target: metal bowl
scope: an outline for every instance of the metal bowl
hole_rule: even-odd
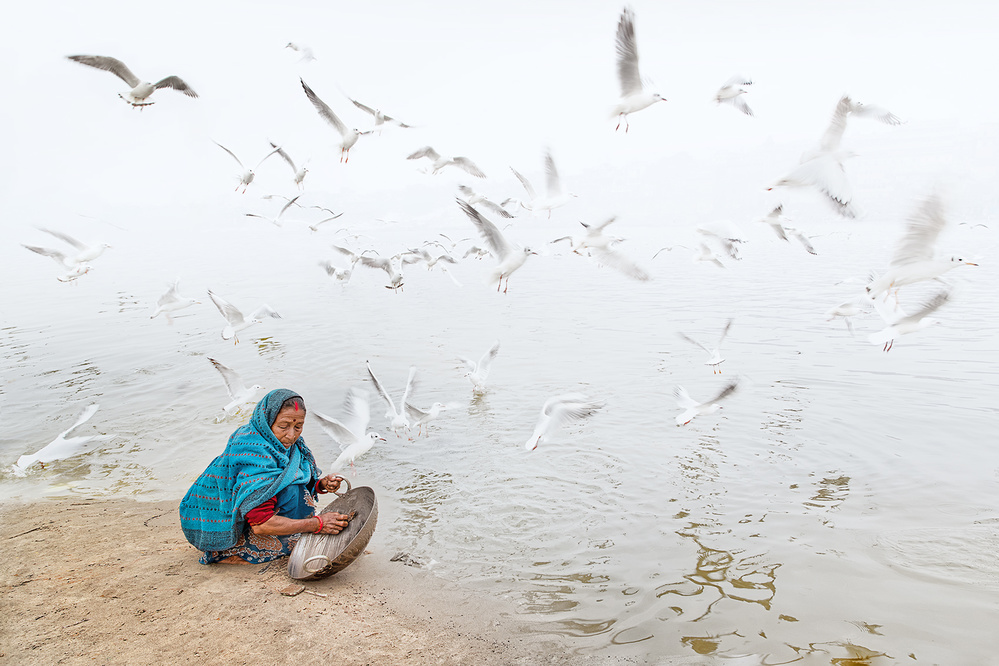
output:
[[[322,534],[306,533],[301,536],[289,559],[288,569],[290,578],[297,580],[315,580],[327,577],[344,569],[362,554],[372,535],[377,521],[377,500],[371,487],[352,488],[348,480],[344,479],[348,489],[343,493],[335,493],[338,497],[318,513],[336,512],[347,515],[356,510],[356,515],[349,522],[347,528],[337,534]]]

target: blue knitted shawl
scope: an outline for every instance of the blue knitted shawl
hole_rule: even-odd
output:
[[[283,402],[298,395],[286,388],[269,392],[257,405],[249,423],[237,429],[230,437],[224,452],[212,462],[190,488],[180,504],[181,527],[190,544],[204,551],[218,551],[234,546],[245,528],[245,514],[292,484],[307,484],[321,476],[311,452],[301,437],[290,447],[285,447],[274,435],[271,429]]]

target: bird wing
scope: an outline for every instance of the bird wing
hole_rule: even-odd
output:
[[[383,270],[391,276],[394,272],[390,259],[378,257],[359,256],[358,259],[362,265],[369,267]]]
[[[244,393],[246,389],[240,376],[233,370],[215,359],[207,358],[221,375],[229,395],[232,400],[236,400],[238,395]]]
[[[490,349],[485,352],[479,360],[477,367],[481,378],[484,380],[487,376],[493,361],[497,355],[500,347],[500,341],[496,340]]]
[[[277,148],[275,148],[262,158],[257,164],[254,168],[259,168],[259,166],[271,156],[278,152],[280,150]]]
[[[629,258],[623,254],[607,248],[598,248],[591,248],[592,254],[599,264],[608,266],[618,271],[631,278],[641,281],[647,281],[652,278],[648,273]]]
[[[406,385],[401,402],[404,408],[413,392],[417,384],[416,379],[416,367],[411,365]]]
[[[561,186],[559,174],[550,151],[546,151],[544,161],[547,183],[547,194],[550,199],[561,194]]]
[[[157,305],[161,307],[180,300],[178,289],[179,280],[175,280],[170,286],[166,292],[161,296],[157,302]]]
[[[817,255],[818,254],[810,242],[810,241],[803,233],[796,229],[789,229],[786,230],[796,238],[797,238],[807,252],[813,255]]]
[[[358,108],[374,117],[378,116],[377,115],[376,111],[370,107],[369,107],[358,101],[348,97],[349,100]]]
[[[905,265],[932,259],[934,254],[934,246],[940,233],[946,225],[941,197],[934,194],[923,199],[909,219],[906,232],[899,242],[890,263],[893,266]]]
[[[512,219],[514,216],[497,204],[487,199],[483,199],[480,204],[501,217],[509,219]]]
[[[423,410],[414,406],[407,402],[404,405],[404,406],[409,417],[415,421],[419,421],[429,415],[429,412]]]
[[[856,116],[867,118],[873,118],[885,124],[892,125],[897,125],[901,124],[902,120],[886,109],[879,106],[858,103],[854,105],[853,112]]]
[[[824,134],[821,143],[821,148],[827,151],[838,150],[843,134],[846,128],[848,115],[853,108],[853,103],[849,96],[845,95],[840,98],[835,109],[829,125]]]
[[[281,156],[289,165],[294,173],[297,173],[297,168],[295,164],[288,154],[283,150],[283,148],[273,143],[274,142],[269,142],[271,146],[275,149],[279,156]]]
[[[66,438],[71,432],[91,419],[98,410],[99,406],[97,403],[86,406],[75,423],[59,435],[59,438]]]
[[[711,354],[714,352],[705,346],[705,345],[681,332],[678,332],[679,337],[691,343],[705,351],[706,353]]]
[[[297,203],[297,199],[302,195],[299,195],[287,201],[285,205],[281,208],[277,216],[278,219],[285,213],[288,208]]]
[[[68,56],[68,59],[102,70],[111,72],[126,82],[130,87],[134,88],[139,85],[140,81],[123,62],[112,57],[102,56],[80,55]]]
[[[370,406],[367,391],[356,387],[352,387],[345,398],[343,423],[360,439],[364,439],[370,420]]]
[[[753,117],[754,113],[753,112],[741,95],[734,98],[730,101],[738,110],[747,115]]]
[[[627,97],[642,92],[642,85],[638,65],[638,55],[634,24],[634,11],[629,7],[625,7],[620,17],[617,30],[616,41],[618,75],[621,85],[622,97]]]
[[[208,293],[211,299],[225,319],[234,327],[238,326],[244,323],[244,317],[240,310],[215,294],[209,288]]]
[[[723,329],[721,333],[718,341],[717,346],[719,350],[725,338],[726,337],[733,322],[733,319],[730,318],[727,322]]]
[[[485,178],[485,175],[469,158],[460,156],[452,159],[451,163],[472,175],[479,178]]]
[[[323,102],[305,82],[300,77],[300,81],[306,95],[318,112],[320,116],[333,126],[342,136],[346,136],[348,130],[344,123],[340,120],[327,104]]]
[[[393,415],[398,413],[395,408],[394,403],[377,378],[374,374],[368,362],[366,362],[366,368],[371,379],[375,386],[377,392],[386,403]]]
[[[513,173],[521,183],[528,195],[533,202],[537,197],[536,192],[531,184],[528,179],[518,172],[512,167],[510,167]]]
[[[912,314],[901,318],[894,322],[895,326],[907,323],[915,323],[923,319],[931,314],[948,302],[950,298],[949,292],[944,291],[937,294],[922,304],[919,309]]]
[[[427,157],[436,162],[441,156],[435,149],[430,146],[426,146],[408,155],[407,159],[411,160]]]
[[[256,320],[261,320],[266,317],[281,319],[281,315],[266,304],[263,304],[257,308],[250,314],[250,318]]]
[[[154,89],[159,89],[167,87],[177,90],[192,98],[197,98],[198,94],[185,82],[181,78],[172,75],[164,78],[154,84]]]
[[[541,413],[549,418],[548,432],[557,427],[562,426],[590,415],[597,410],[603,407],[604,403],[591,400],[582,394],[568,394],[549,399],[545,404]]]
[[[740,75],[736,75],[732,77],[724,84],[723,88],[734,86],[743,86],[752,85],[752,81],[749,77],[745,77]]]
[[[736,390],[738,383],[736,382],[732,382],[726,386],[712,399],[702,404],[710,405],[718,402],[732,394]]]
[[[23,247],[41,255],[50,257],[65,267],[70,267],[67,263],[67,255],[57,250],[35,246],[23,245]]]
[[[496,226],[490,221],[483,216],[470,205],[459,199],[458,202],[462,209],[475,225],[482,236],[501,260],[505,259],[512,251],[513,249]]]
[[[833,201],[846,216],[853,217],[843,210],[849,208],[852,198],[852,189],[842,164],[834,155],[827,155],[802,163],[795,172],[797,177],[803,182],[815,186]]]
[[[62,232],[40,227],[38,229],[43,232],[53,236],[63,241],[81,251],[88,249],[88,246],[71,236]]]
[[[358,437],[346,426],[339,421],[312,409],[311,414],[315,417],[319,424],[321,429],[337,443],[342,451],[358,440]]]
[[[232,151],[218,143],[213,140],[215,144],[224,150],[233,157],[241,167],[245,169],[245,167],[239,159]]]

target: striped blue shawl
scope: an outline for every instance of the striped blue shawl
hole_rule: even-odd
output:
[[[245,528],[245,517],[248,512],[292,484],[308,484],[321,476],[311,452],[301,437],[290,447],[285,447],[274,435],[271,428],[283,402],[298,395],[286,388],[269,392],[257,405],[249,423],[237,429],[230,437],[224,452],[214,460],[191,486],[180,505],[181,528],[191,544],[203,551],[218,551],[234,546]]]

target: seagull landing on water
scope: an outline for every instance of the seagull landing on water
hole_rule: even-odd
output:
[[[367,430],[370,420],[370,407],[367,393],[361,389],[351,388],[348,392],[344,405],[344,415],[342,421],[324,415],[314,410],[310,412],[317,420],[322,430],[338,444],[341,452],[332,465],[332,472],[340,471],[348,462],[353,470],[355,460],[372,448],[376,441],[387,441],[379,433]]]
[[[201,304],[195,299],[181,296],[178,291],[179,279],[172,282],[166,293],[161,296],[157,303],[157,307],[150,318],[154,320],[158,315],[163,314],[169,324],[173,322],[172,316],[174,312],[188,307],[195,304]]]
[[[71,427],[59,434],[57,438],[34,454],[21,456],[13,466],[12,471],[16,476],[22,477],[26,475],[28,468],[37,462],[44,468],[45,464],[53,461],[71,457],[83,452],[89,444],[101,443],[112,440],[117,435],[93,435],[69,437],[72,432],[92,418],[97,411],[99,406],[95,403],[86,407],[76,421]]]
[[[950,297],[948,292],[940,292],[926,302],[914,313],[909,315],[904,312],[891,294],[886,292],[874,299],[873,303],[876,310],[888,326],[880,331],[870,335],[869,340],[872,344],[883,345],[883,352],[891,351],[895,338],[918,331],[933,325],[939,324],[940,321],[929,316],[949,301]]]
[[[221,337],[225,340],[234,339],[234,345],[239,342],[237,334],[241,331],[257,323],[262,323],[265,317],[280,318],[282,316],[265,304],[259,307],[246,317],[234,306],[215,294],[209,288],[208,293],[211,299],[228,323],[222,330]]]
[[[371,369],[370,363],[366,361],[366,369],[378,393],[386,404],[387,409],[385,417],[390,420],[390,428],[399,436],[399,431],[404,430],[408,433],[411,429],[406,413],[406,406],[415,384],[416,367],[411,365],[407,382],[399,407],[397,408],[388,393],[383,387]]]
[[[503,289],[503,294],[507,293],[510,275],[522,266],[530,255],[538,254],[528,247],[520,248],[511,244],[501,233],[497,227],[467,203],[459,199],[457,201],[459,205],[479,231],[498,258],[500,263],[493,271],[490,277],[490,283],[495,282],[499,291],[505,277],[506,285]]]
[[[722,408],[717,403],[729,396],[736,390],[738,383],[732,382],[725,387],[712,399],[701,403],[691,398],[683,386],[676,386],[673,393],[678,407],[685,410],[675,418],[678,426],[686,425],[694,418],[699,415],[710,414]]]
[[[703,349],[709,356],[705,364],[711,366],[713,370],[713,374],[721,374],[720,365],[725,359],[721,357],[720,348],[732,324],[733,320],[729,319],[723,329],[716,346],[712,349],[680,332],[677,334],[683,339]]]
[[[306,95],[321,117],[334,127],[341,136],[341,141],[339,145],[341,152],[340,161],[345,164],[349,159],[349,152],[361,135],[370,134],[370,131],[360,131],[356,129],[349,129],[336,115],[328,105],[319,98],[316,94],[301,78],[301,84]]]
[[[659,93],[645,92],[639,71],[638,62],[638,54],[634,23],[635,18],[633,10],[629,7],[625,7],[620,17],[617,30],[616,43],[618,75],[622,93],[621,98],[610,116],[619,118],[615,131],[619,129],[621,122],[625,123],[627,133],[629,128],[628,115],[646,108],[657,102],[666,101]]]
[[[249,184],[253,182],[255,175],[254,169],[259,168],[260,165],[272,155],[278,152],[278,148],[271,151],[261,159],[253,169],[249,169],[243,165],[241,161],[232,151],[213,140],[213,143],[222,149],[232,157],[243,170],[240,175],[240,179],[234,191],[238,190],[242,185],[244,195]]]
[[[431,161],[430,173],[435,175],[448,166],[455,166],[459,168],[473,176],[480,178],[486,178],[485,174],[467,157],[460,156],[452,158],[446,158],[441,156],[435,149],[430,146],[426,146],[409,155],[406,159],[411,160],[423,158],[427,158]]]
[[[591,415],[596,411],[604,407],[605,403],[592,400],[584,395],[574,393],[550,398],[544,403],[537,423],[531,436],[525,443],[525,449],[529,451],[536,449],[542,440],[552,435],[558,428]]]
[[[198,97],[197,93],[186,84],[183,80],[176,76],[168,76],[155,83],[140,81],[123,62],[112,57],[88,55],[75,55],[66,57],[78,63],[113,73],[127,83],[131,88],[130,92],[118,96],[134,107],[142,108],[154,104],[149,98],[156,90],[168,87],[183,93],[188,96],[194,98]]]
[[[743,113],[749,116],[754,116],[753,112],[741,96],[748,92],[745,87],[753,84],[749,78],[736,75],[730,79],[716,92],[715,101],[719,104],[726,103],[730,104]]]
[[[570,193],[563,192],[560,177],[550,150],[546,150],[544,154],[544,163],[546,175],[546,192],[544,197],[538,195],[529,180],[511,167],[511,171],[521,183],[529,197],[529,202],[520,201],[520,206],[532,212],[540,212],[547,211],[549,220],[553,209],[563,206],[571,201],[577,195]]]
[[[229,416],[237,413],[240,407],[247,403],[254,401],[256,394],[265,387],[255,384],[247,388],[238,373],[222,363],[212,358],[207,358],[220,374],[225,384],[230,400],[223,408],[224,415]]]
[[[484,393],[486,389],[485,383],[488,377],[492,362],[498,354],[500,343],[497,339],[490,349],[485,352],[477,362],[465,357],[459,357],[459,359],[468,370],[464,376],[472,383],[473,389],[473,393],[480,394]]]
[[[889,289],[926,280],[937,279],[946,272],[961,265],[977,266],[977,264],[957,255],[937,258],[935,254],[935,246],[940,233],[947,225],[942,202],[939,196],[934,194],[922,200],[909,219],[906,232],[897,245],[888,270],[882,275],[866,286],[867,293],[873,298]]]

